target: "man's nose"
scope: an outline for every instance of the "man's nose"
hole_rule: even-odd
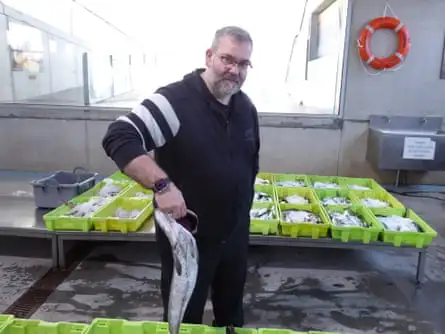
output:
[[[230,73],[234,75],[239,75],[239,68],[238,64],[235,63],[231,65],[229,69]]]

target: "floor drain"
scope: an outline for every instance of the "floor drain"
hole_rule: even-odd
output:
[[[18,318],[26,319],[32,316],[33,313],[44,304],[47,299],[57,288],[72,272],[78,265],[90,252],[94,246],[93,243],[79,242],[68,252],[67,257],[71,257],[72,261],[71,265],[65,270],[61,271],[52,269],[45,274],[41,279],[37,281],[20,297],[4,311],[4,314],[8,314],[13,315]]]

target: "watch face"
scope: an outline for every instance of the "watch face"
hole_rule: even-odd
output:
[[[155,191],[160,191],[164,189],[168,184],[168,180],[166,179],[162,179],[155,183]]]

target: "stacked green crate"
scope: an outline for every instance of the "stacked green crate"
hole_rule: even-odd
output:
[[[382,225],[382,238],[383,242],[391,244],[395,247],[408,246],[413,246],[418,248],[422,248],[430,245],[432,241],[438,234],[431,226],[411,209],[408,209],[402,214],[391,212],[381,212],[374,217],[379,221],[380,217],[387,217],[396,216],[409,219],[415,223],[420,230],[420,232],[403,231],[395,231],[387,229],[383,222],[379,223]]]
[[[379,235],[383,229],[381,225],[374,216],[370,210],[363,206],[357,204],[348,208],[340,207],[329,207],[326,209],[330,222],[332,239],[339,240],[343,242],[356,241],[360,241],[366,244],[378,241]],[[360,219],[367,225],[363,227],[359,226],[339,226],[335,224],[331,218],[331,213],[345,213],[346,211]]]
[[[279,214],[278,209],[276,203],[276,197],[275,188],[271,185],[264,185],[256,184],[254,188],[255,192],[254,199],[252,205],[251,211],[250,226],[250,233],[255,234],[269,235],[273,234],[274,235],[278,234]],[[253,210],[261,210],[259,209],[271,210],[273,215],[272,219],[253,218]],[[266,201],[266,196],[268,197]]]

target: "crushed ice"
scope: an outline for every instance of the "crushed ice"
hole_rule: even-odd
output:
[[[121,185],[114,182],[114,180],[110,179],[106,178],[108,179],[104,179],[105,184],[100,190],[98,194],[98,196],[103,197],[112,197],[118,195],[122,189]]]
[[[343,212],[344,213],[340,212],[330,211],[329,214],[333,224],[337,226],[344,227],[370,227],[370,225],[362,220],[361,218],[347,210]]]
[[[365,198],[361,200],[362,204],[366,206],[366,207],[375,208],[385,207],[389,207],[389,204],[383,201],[377,199],[371,198]]]
[[[277,187],[305,187],[305,183],[302,181],[292,181],[288,180],[290,181],[280,181],[275,183]]]
[[[347,198],[343,197],[326,197],[321,200],[321,201],[324,206],[349,206],[351,205],[351,201]]]
[[[291,195],[286,197],[281,200],[281,203],[286,204],[300,204],[300,205],[309,203],[309,200],[301,196],[297,195]]]
[[[385,229],[393,231],[404,232],[422,232],[422,229],[412,220],[411,219],[393,215],[393,216],[384,217],[382,216],[377,216],[377,218],[382,225],[383,225]]]
[[[314,184],[314,188],[325,189],[338,189],[340,188],[338,184],[334,183],[326,182],[315,182]]]
[[[117,208],[113,216],[114,217],[126,219],[133,219],[138,217],[141,212],[141,211],[136,209],[130,210],[126,210],[122,208]]]
[[[302,210],[284,210],[282,213],[282,217],[285,222],[290,223],[307,223],[318,224],[322,223],[320,217],[314,213]]]
[[[79,217],[89,217],[92,215],[105,204],[108,202],[103,198],[93,198],[89,200],[89,201],[75,205],[66,215],[68,216]]]

